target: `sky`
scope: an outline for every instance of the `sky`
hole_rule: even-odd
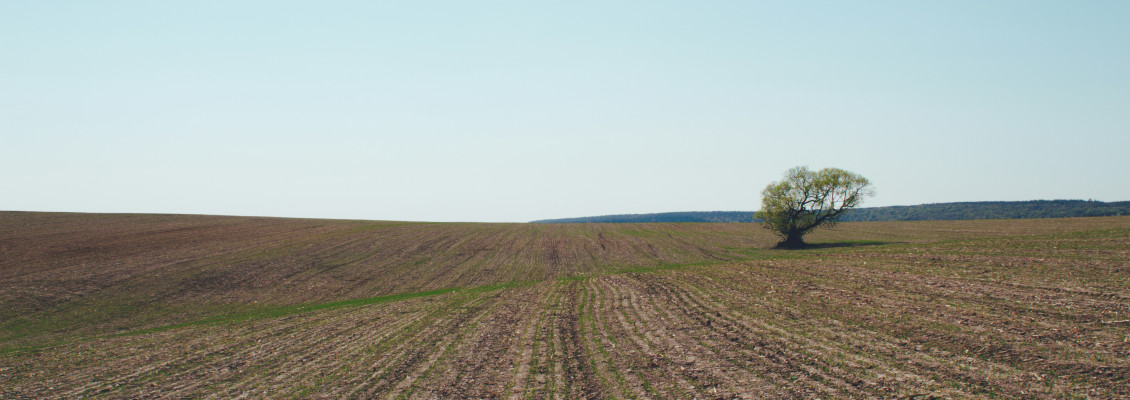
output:
[[[855,1],[851,2],[525,1],[316,1],[11,1],[0,3],[0,210],[211,214],[384,220],[510,222],[607,214],[758,209],[761,190],[793,166],[842,168],[870,178],[877,193],[862,206],[909,205],[938,202],[1055,199],[1130,201],[1130,1]]]

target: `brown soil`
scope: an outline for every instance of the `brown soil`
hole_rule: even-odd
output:
[[[0,213],[0,398],[557,398],[670,398],[817,399],[840,398],[1130,398],[1130,238],[1130,218],[898,223],[844,223],[838,230],[814,235],[809,241],[833,245],[805,251],[769,251],[776,239],[753,224],[637,224],[613,225],[433,224],[191,216]],[[383,300],[379,296],[441,289],[445,290]]]

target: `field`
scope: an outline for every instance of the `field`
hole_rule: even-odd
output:
[[[754,224],[500,224],[420,223],[199,216],[75,214],[1,212],[0,217],[0,398],[509,398],[746,398],[750,399],[831,398],[1130,398],[1130,217],[1023,220],[846,223],[808,237],[817,247],[798,251],[770,250],[776,238]]]

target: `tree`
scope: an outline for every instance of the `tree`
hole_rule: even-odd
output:
[[[837,168],[826,168],[819,171],[813,171],[801,165],[787,171],[783,180],[769,184],[762,192],[762,207],[755,217],[762,219],[765,228],[775,231],[782,239],[776,248],[801,248],[807,246],[802,237],[809,231],[819,227],[832,227],[845,212],[859,205],[864,197],[875,195],[870,182],[860,175]]]

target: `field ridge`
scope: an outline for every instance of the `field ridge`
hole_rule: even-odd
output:
[[[0,398],[511,398],[1040,398],[1130,398],[1130,323],[1130,260],[1130,217],[987,221],[845,223],[810,237],[816,248],[799,251],[770,250],[776,238],[754,224],[431,224],[200,216],[0,213]]]

